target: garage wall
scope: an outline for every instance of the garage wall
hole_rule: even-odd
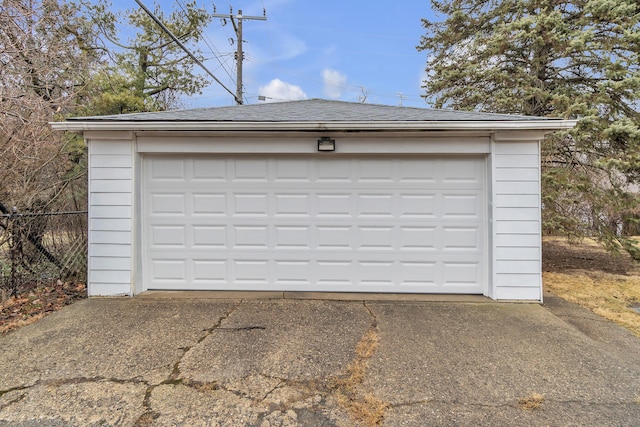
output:
[[[132,291],[133,222],[132,217],[133,193],[132,179],[133,173],[133,161],[131,137],[128,133],[112,133],[108,135],[86,135],[89,152],[89,254],[88,291],[90,296],[119,295],[130,295]]]
[[[485,145],[481,141],[473,148],[490,152],[488,161],[490,229],[488,233],[489,259],[488,296],[495,299],[542,300],[541,275],[541,241],[539,143],[536,137],[514,131],[514,135],[496,135]],[[89,292],[90,296],[107,295],[132,295],[138,271],[134,271],[134,257],[138,249],[134,249],[135,233],[134,208],[135,203],[133,181],[137,172],[134,136],[129,132],[93,132],[84,132],[89,148],[90,163],[89,176]],[[428,151],[440,151],[441,147],[430,146]],[[142,284],[138,284],[135,293],[143,290]]]
[[[492,211],[493,223],[491,239],[493,243],[493,288],[490,296],[495,299],[542,300],[541,275],[541,252],[540,167],[539,144],[537,140],[527,141],[498,138],[493,142],[491,158],[493,179],[492,188]]]

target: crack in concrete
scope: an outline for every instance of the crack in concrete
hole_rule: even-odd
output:
[[[6,408],[14,404],[19,402],[25,398],[27,394],[25,393],[21,394],[19,396],[3,405],[0,405],[0,412],[1,412]]]
[[[96,376],[94,377],[79,377],[55,379],[43,381],[38,381],[30,386],[19,386],[3,390],[0,390],[0,397],[1,397],[8,393],[15,391],[28,390],[40,386],[51,387],[55,387],[57,388],[65,385],[82,384],[109,382],[119,384],[141,384],[148,385],[148,382],[137,378],[129,379],[112,378],[100,376]],[[0,406],[0,411],[24,399],[28,393],[24,393],[16,398]]]
[[[253,373],[278,382],[257,396],[253,396],[242,389],[233,389],[217,382],[203,383],[188,380],[180,377],[180,364],[187,353],[196,345],[200,343],[216,331],[249,331],[260,330],[264,328],[252,326],[236,328],[221,328],[222,324],[243,304],[242,300],[224,313],[213,326],[204,330],[204,334],[197,339],[194,345],[181,348],[182,353],[173,366],[171,374],[162,382],[148,386],[143,401],[144,412],[136,422],[134,426],[143,426],[152,424],[161,415],[152,407],[151,397],[154,390],[161,385],[181,385],[205,392],[217,390],[229,393],[241,399],[249,401],[256,412],[263,415],[276,408],[283,411],[289,409],[297,403],[302,402],[316,396],[322,401],[326,402],[327,397],[332,397],[339,401],[346,411],[352,413],[362,410],[370,410],[371,416],[380,422],[382,418],[380,414],[380,405],[387,406],[370,395],[365,395],[357,389],[362,384],[368,361],[375,351],[378,341],[378,322],[377,317],[371,308],[363,300],[362,305],[372,319],[369,327],[356,346],[354,359],[345,374],[325,379],[297,380],[288,379],[262,373]],[[274,392],[288,387],[296,391],[274,407],[270,406],[260,409]],[[311,405],[311,410],[318,410],[317,402]]]
[[[264,402],[274,391],[283,387],[283,385],[287,385],[283,382],[281,381],[264,394],[260,400],[260,402]]]
[[[0,405],[0,412],[6,408],[14,404],[19,402],[26,397],[26,393],[23,393],[18,396],[12,400],[8,401],[6,404]],[[34,386],[20,386],[4,390],[0,390],[0,397],[1,397],[8,393],[15,391],[17,391],[26,390]]]
[[[371,328],[376,328],[377,330],[378,322],[377,324],[378,320],[377,317],[371,308],[367,305],[367,301],[363,301],[363,305],[365,309],[366,309],[370,316],[373,320],[371,326]]]
[[[218,328],[214,330],[219,331],[223,331],[236,332],[247,331],[262,330],[266,330],[266,327],[262,326],[255,326],[250,326],[241,327],[233,328]]]
[[[162,385],[172,385],[179,384],[198,389],[204,387],[203,384],[184,380],[180,378],[180,364],[188,352],[195,346],[203,341],[215,331],[222,323],[225,320],[242,305],[243,300],[240,301],[228,309],[223,313],[215,324],[211,327],[203,330],[204,334],[197,339],[194,345],[179,348],[182,352],[173,366],[172,371],[166,379],[157,384],[149,384],[146,390],[142,405],[145,411],[134,423],[135,427],[146,426],[152,424],[154,420],[158,418],[161,414],[153,410],[150,400],[153,392],[156,388]],[[219,389],[218,384],[212,383],[212,389]]]
[[[203,330],[205,334],[197,340],[196,344],[200,343],[209,336],[216,330],[219,329],[223,321],[224,321],[228,318],[242,305],[244,301],[240,299],[240,301],[229,309],[219,318],[218,322],[210,328]]]
[[[148,382],[144,380],[135,378],[129,379],[124,379],[100,376],[96,376],[92,377],[80,377],[64,378],[45,380],[40,380],[28,386],[18,386],[3,390],[0,390],[0,397],[10,392],[29,389],[41,386],[46,386],[59,387],[64,385],[75,384],[97,383],[104,382],[110,382],[120,384],[148,384]]]
[[[38,384],[36,382],[36,384],[25,386],[19,386],[8,388],[9,389],[0,390],[0,397],[8,393],[19,390],[23,390],[28,389],[33,387]]]

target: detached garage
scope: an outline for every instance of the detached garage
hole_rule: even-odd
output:
[[[540,142],[546,133],[575,126],[573,121],[543,118],[361,104],[315,100],[151,113],[77,118],[52,125],[56,129],[83,132],[89,149],[89,295],[132,295],[148,290],[236,290],[479,294],[496,299],[542,300],[540,225]]]

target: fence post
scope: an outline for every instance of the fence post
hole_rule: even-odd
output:
[[[7,229],[9,233],[9,246],[11,262],[11,274],[10,283],[11,281],[10,295],[13,297],[17,296],[18,290],[17,278],[18,256],[18,251],[19,239],[17,235],[19,232],[16,222],[17,207],[13,207],[12,213],[8,219],[8,225]]]

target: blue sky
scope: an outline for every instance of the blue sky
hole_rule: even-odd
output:
[[[368,103],[425,107],[421,87],[427,55],[414,49],[423,33],[420,18],[431,16],[430,2],[417,0],[398,0],[391,2],[281,0],[229,0],[203,3],[212,11],[212,3],[216,4],[218,13],[228,13],[232,5],[234,12],[241,8],[244,15],[261,15],[264,7],[267,13],[267,21],[243,21],[245,58],[243,75],[246,103],[259,103],[258,96],[262,95],[272,100],[315,98],[333,99],[359,102],[365,97]],[[208,25],[206,43],[199,47],[209,59],[204,63],[225,85],[235,92],[235,66],[233,55],[235,48],[228,40],[236,36],[231,25],[222,26],[220,20],[215,19]],[[234,105],[233,97],[214,82],[203,94],[181,99],[185,107],[196,107]],[[185,0],[162,0],[163,9],[168,13],[175,1],[184,4]],[[211,47],[218,52],[224,67],[212,56]],[[150,9],[154,3],[150,0],[142,0]],[[128,2],[125,7],[135,7],[135,1]],[[118,7],[126,3],[118,0]]]

